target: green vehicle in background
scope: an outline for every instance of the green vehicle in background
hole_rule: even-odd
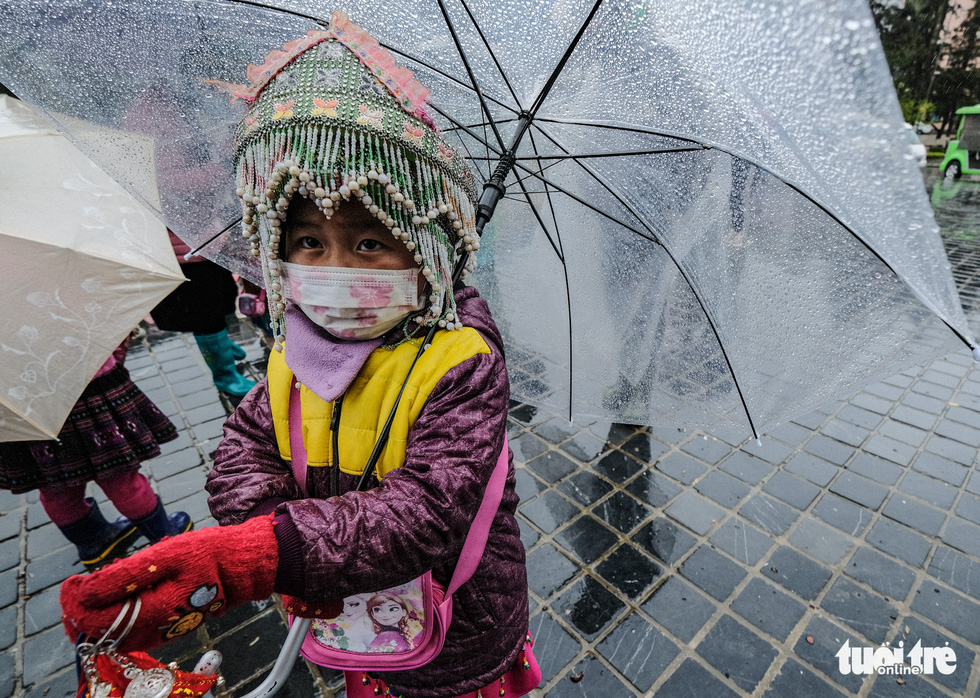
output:
[[[945,156],[940,166],[941,171],[948,177],[958,178],[964,174],[980,174],[980,104],[961,108],[955,112],[961,118],[956,137],[948,144]]]

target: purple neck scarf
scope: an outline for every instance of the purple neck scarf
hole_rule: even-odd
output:
[[[285,362],[298,380],[322,399],[331,402],[344,393],[371,353],[382,344],[383,337],[357,341],[349,341],[336,339],[314,323],[295,304],[288,304],[285,313],[288,336],[284,351]]]

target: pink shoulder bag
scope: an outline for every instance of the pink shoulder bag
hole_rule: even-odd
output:
[[[505,434],[503,448],[485,491],[480,507],[467,535],[457,566],[448,587],[444,587],[433,579],[431,571],[404,585],[371,593],[350,596],[336,603],[337,614],[329,618],[315,618],[300,650],[301,655],[316,664],[337,669],[364,671],[395,671],[412,669],[425,665],[440,653],[452,618],[452,597],[454,592],[472,576],[481,561],[491,526],[503,494],[508,468],[508,442]],[[306,492],[307,455],[303,444],[300,393],[293,385],[289,405],[289,435],[293,473],[302,490]],[[385,429],[357,489],[365,489],[387,436]]]

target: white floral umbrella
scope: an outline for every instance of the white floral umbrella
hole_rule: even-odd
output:
[[[8,213],[0,224],[0,255],[5,267],[2,282],[3,309],[0,313],[0,442],[55,438],[79,395],[112,351],[148,311],[183,280],[163,224],[25,104],[0,95],[0,208]],[[126,136],[128,148],[141,147],[131,136]]]

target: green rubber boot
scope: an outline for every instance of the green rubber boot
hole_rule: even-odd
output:
[[[231,396],[240,398],[250,391],[257,383],[239,374],[236,368],[235,354],[234,350],[236,346],[231,340],[226,329],[215,334],[207,335],[195,335],[195,339],[211,371],[215,385],[221,391]]]

